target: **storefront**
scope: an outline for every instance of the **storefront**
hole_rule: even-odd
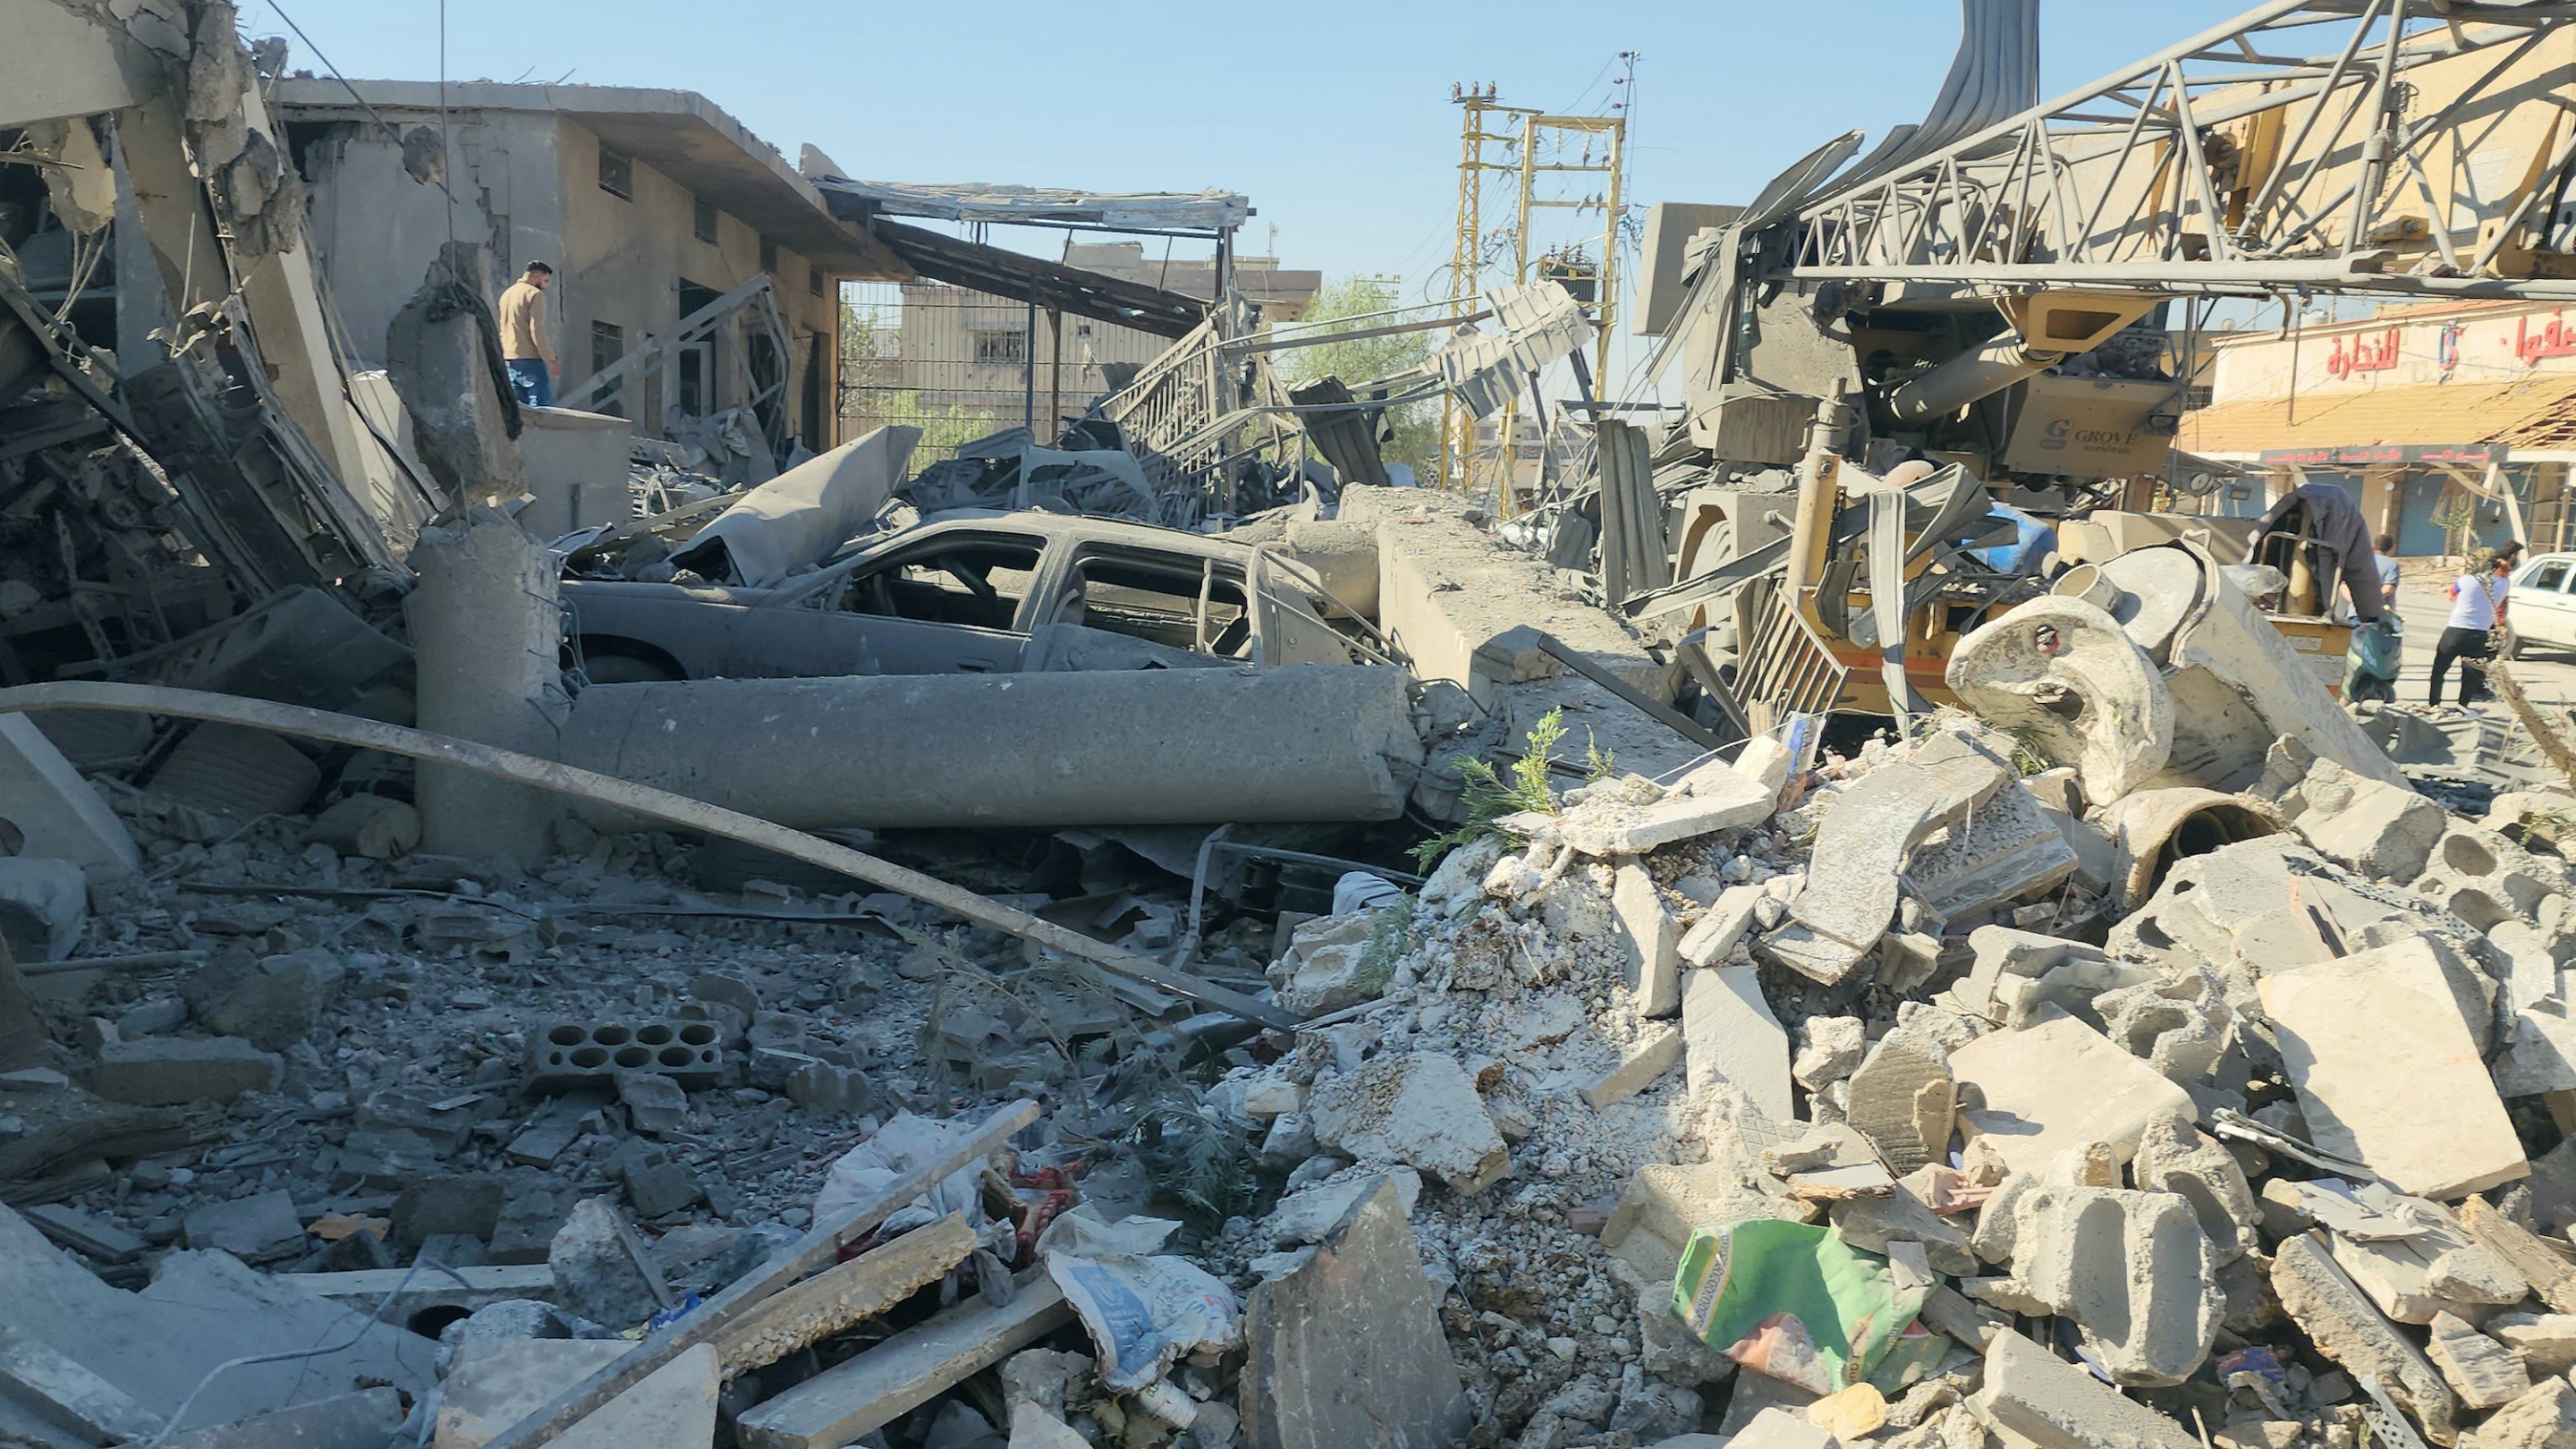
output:
[[[2445,304],[2384,310],[2370,320],[2201,337],[2214,354],[2210,405],[2184,415],[2177,444],[2183,451],[2247,470],[2200,498],[2179,500],[2182,510],[2251,517],[2285,492],[2306,483],[2330,483],[2352,493],[2376,532],[2393,532],[2401,555],[2436,555],[2461,545],[2519,535],[2539,549],[2576,548],[2576,514],[2567,501],[2569,466],[2576,461],[2576,317],[2524,304]]]

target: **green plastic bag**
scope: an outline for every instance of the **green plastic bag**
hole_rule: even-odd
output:
[[[1824,1227],[1785,1220],[1756,1219],[1693,1234],[1676,1271],[1673,1306],[1696,1336],[1746,1368],[1826,1394],[1865,1379],[1915,1318],[1928,1289],[1900,1290],[1884,1259],[1849,1247]]]

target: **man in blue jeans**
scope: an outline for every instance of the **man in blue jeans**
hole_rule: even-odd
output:
[[[527,266],[520,280],[507,287],[499,299],[496,319],[514,396],[522,406],[551,407],[554,382],[561,370],[549,334],[544,294],[554,271],[545,261],[533,261]]]

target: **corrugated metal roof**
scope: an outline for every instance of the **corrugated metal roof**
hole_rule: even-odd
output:
[[[2293,399],[2216,404],[2184,415],[2176,446],[2197,454],[2241,455],[2272,450],[2343,446],[2433,446],[2499,443],[2518,448],[2564,448],[2576,434],[2576,375],[2544,375],[2506,383],[2400,386],[2367,391],[2308,393]]]

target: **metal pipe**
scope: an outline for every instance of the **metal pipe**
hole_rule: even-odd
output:
[[[2009,332],[1974,349],[1954,356],[1888,393],[1889,408],[1901,423],[1926,424],[1953,414],[1981,398],[1986,397],[2063,361],[2065,353],[2032,350],[2019,332]]]

